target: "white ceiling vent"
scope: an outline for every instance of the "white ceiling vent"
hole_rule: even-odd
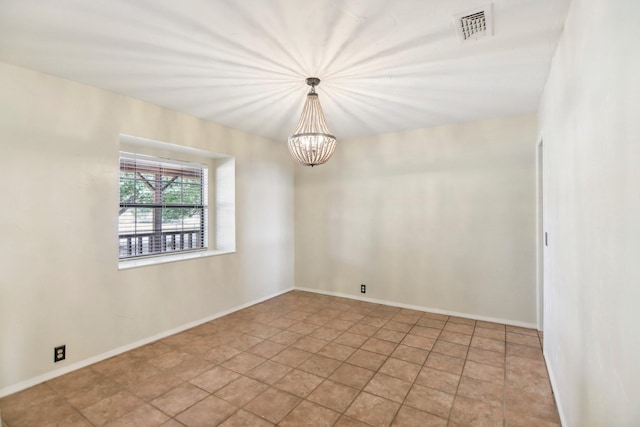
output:
[[[461,43],[493,35],[493,23],[492,4],[488,4],[488,5],[461,13],[453,16],[454,25],[459,42]]]

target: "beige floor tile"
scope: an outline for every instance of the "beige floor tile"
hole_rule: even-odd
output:
[[[300,403],[301,399],[288,393],[273,388],[269,388],[264,392],[246,405],[244,409],[251,412],[260,417],[277,424],[295,407]]]
[[[230,403],[215,396],[209,396],[187,409],[175,417],[178,421],[189,427],[204,426],[214,426],[219,424],[235,412],[238,408]]]
[[[343,331],[326,327],[326,326],[321,327],[323,328],[319,328],[312,332],[309,336],[329,341],[333,340],[343,333]]]
[[[161,425],[160,427],[184,427],[184,425],[173,418],[162,424]]]
[[[414,381],[420,370],[420,365],[389,357],[383,365],[379,370],[379,372],[410,382]]]
[[[446,324],[447,316],[444,316],[444,319],[437,319],[429,317],[427,317],[428,313],[425,314],[415,323],[420,326],[424,326],[439,329],[443,329]]]
[[[112,396],[123,390],[122,386],[109,378],[105,378],[97,382],[81,388],[67,396],[67,399],[71,405],[78,409],[81,409],[91,405],[107,397]]]
[[[339,418],[340,414],[331,410],[308,401],[302,401],[299,405],[290,412],[278,425],[281,427],[330,427],[334,425],[335,421]]]
[[[122,385],[126,387],[162,373],[163,371],[154,366],[144,362],[135,365],[129,369],[121,371],[111,376],[110,378]]]
[[[150,405],[146,404],[146,405],[141,406],[129,413],[106,424],[106,427],[129,427],[133,426],[138,427],[154,427],[159,426],[169,420],[168,416]]]
[[[84,368],[59,377],[46,382],[53,390],[63,396],[67,396],[74,393],[79,389],[92,384],[102,381],[104,377],[89,367]]]
[[[450,332],[461,333],[465,334],[472,335],[474,331],[474,326],[469,324],[458,323],[453,321],[452,317],[446,324],[443,329],[443,332]]]
[[[400,403],[402,403],[408,392],[411,387],[411,383],[394,377],[379,373],[377,373],[368,383],[363,391]]]
[[[559,417],[553,396],[545,396],[535,393],[530,393],[507,386],[505,390],[505,410],[517,413],[527,414],[529,416],[541,419],[555,423],[559,423]]]
[[[394,321],[388,321],[383,327],[383,329],[386,329],[395,331],[403,333],[409,333],[409,331],[413,328],[413,324]]]
[[[278,354],[270,360],[295,368],[302,364],[305,361],[310,358],[314,354],[307,351],[301,350],[293,347],[289,347]]]
[[[347,360],[348,363],[368,369],[374,371],[378,370],[386,360],[387,356],[372,352],[364,350],[356,350]]]
[[[528,335],[537,336],[538,334],[536,330],[534,329],[520,327],[516,326],[506,325],[506,331],[516,333]]]
[[[540,349],[540,341],[538,336],[522,334],[518,333],[508,332],[506,334],[506,341],[518,344],[532,346]]]
[[[270,340],[284,345],[291,345],[304,336],[295,332],[287,331],[283,331],[271,337]]]
[[[461,396],[456,396],[451,413],[451,421],[464,425],[475,426],[492,426],[499,427],[503,425],[503,410],[502,406],[466,398]]]
[[[457,392],[458,396],[466,397],[472,399],[479,400],[488,403],[492,403],[500,405],[502,404],[504,397],[504,385],[482,381],[464,376],[461,379]]]
[[[494,340],[489,338],[485,338],[478,336],[473,336],[470,346],[477,348],[496,352],[505,353],[505,342],[503,341]]]
[[[246,374],[247,376],[267,384],[273,384],[285,375],[294,368],[269,360],[268,360],[263,363],[250,371]]]
[[[282,317],[279,317],[269,322],[269,325],[280,329],[286,329],[298,322],[295,320]]]
[[[303,335],[307,335],[309,334],[318,328],[318,325],[311,323],[306,322],[302,321],[304,322],[299,322],[291,326],[287,329],[288,331],[297,333]]]
[[[298,369],[317,375],[323,378],[329,377],[342,363],[338,360],[319,355],[314,355],[298,366]]]
[[[437,353],[439,353],[458,358],[465,359],[469,348],[468,346],[445,341],[438,339],[434,345],[431,351]]]
[[[336,338],[335,338],[333,342],[344,345],[350,346],[356,348],[360,347],[365,342],[368,340],[368,336],[354,333],[349,331],[346,331]]]
[[[247,352],[264,358],[269,359],[277,354],[283,350],[287,348],[287,346],[268,340],[266,340],[248,349]]]
[[[394,331],[387,329],[382,328],[378,330],[373,336],[379,339],[392,342],[397,344],[401,342],[405,338],[406,334],[401,332]]]
[[[460,380],[460,375],[453,374],[448,372],[427,367],[423,367],[415,381],[415,383],[421,385],[432,388],[452,394],[455,394]]]
[[[128,352],[128,354],[130,357],[146,361],[150,359],[173,350],[172,347],[166,344],[161,341],[156,341],[137,348]]]
[[[361,335],[366,337],[370,337],[374,335],[378,331],[379,327],[374,326],[361,323],[357,323],[345,331],[354,334]]]
[[[245,376],[242,376],[215,392],[215,396],[223,399],[231,403],[236,406],[241,407],[250,401],[268,388],[268,385]]]
[[[336,383],[330,380],[326,380],[315,389],[306,399],[341,413],[345,411],[359,393],[359,391],[351,387],[342,384]]]
[[[465,317],[450,316],[448,320],[448,323],[456,323],[474,326],[476,322],[474,319],[464,318]]]
[[[557,422],[534,417],[527,414],[520,413],[507,410],[505,413],[505,427],[559,427],[561,426],[559,421]]]
[[[11,427],[61,425],[68,427],[96,425],[122,425],[178,427],[188,425],[263,426],[366,426],[385,425],[466,427],[479,425],[516,426],[559,426],[559,419],[541,348],[543,334],[535,330],[298,291],[291,292],[206,323],[1,399],[1,413]]]
[[[416,335],[423,337],[431,338],[436,339],[439,337],[442,332],[441,328],[434,328],[426,326],[416,325],[411,329],[410,333]]]
[[[370,425],[354,419],[350,417],[343,415],[338,420],[334,425],[334,427],[370,427]]]
[[[263,419],[251,413],[244,410],[239,410],[218,426],[223,427],[273,427],[274,424]]]
[[[103,399],[81,410],[82,414],[94,425],[101,426],[132,411],[145,403],[137,397],[126,391],[121,392]]]
[[[501,385],[504,384],[505,372],[504,368],[501,368],[472,361],[467,361],[464,367],[463,376],[464,376],[479,380],[493,383]]]
[[[208,393],[201,389],[190,384],[184,384],[153,400],[151,404],[165,413],[171,416],[174,416],[201,400],[207,397]]]
[[[185,381],[189,381],[195,377],[213,368],[215,365],[205,360],[195,357],[194,357],[164,372],[173,375]]]
[[[332,342],[327,345],[317,353],[320,355],[324,356],[338,360],[343,361],[347,360],[356,349],[350,346],[345,345]]]
[[[370,370],[346,363],[338,368],[329,378],[330,380],[358,389],[362,389],[373,376],[374,372]]]
[[[424,350],[430,351],[435,343],[435,338],[424,337],[410,333],[405,336],[405,337],[401,343],[405,345],[418,348]]]
[[[467,360],[470,360],[481,363],[495,366],[500,367],[505,367],[505,354],[503,353],[480,349],[474,347],[470,347],[467,356]]]
[[[146,401],[151,400],[161,395],[183,383],[184,381],[177,377],[165,373],[161,373],[152,377],[146,378],[138,382],[126,387],[128,391]]]
[[[394,351],[398,344],[395,343],[375,338],[369,338],[361,347],[361,349],[381,354],[385,355],[389,355]]]
[[[506,375],[506,385],[511,388],[520,390],[525,392],[538,394],[544,396],[552,396],[552,391],[549,379],[547,377],[543,377],[529,373],[521,373],[507,370]]]
[[[325,327],[330,327],[328,328],[336,329],[341,331],[345,331],[355,324],[355,323],[356,322],[337,319],[333,319],[325,324]]]
[[[385,427],[390,425],[394,418],[401,404],[365,392],[361,392],[356,398],[344,414],[356,420],[361,421],[376,427]]]
[[[476,327],[499,330],[504,332],[505,330],[506,332],[506,326],[503,324],[493,322],[481,321],[477,321],[476,323]]]
[[[21,397],[13,401],[17,406],[2,405],[2,415],[3,421],[13,427],[26,426],[35,426],[46,425],[50,423],[59,424],[68,419],[75,418],[79,415],[77,411],[61,397],[56,395],[49,395],[43,398],[42,389],[36,393],[29,393],[28,389],[27,391],[21,393]],[[23,400],[30,397],[40,396],[42,398],[34,401],[29,404]],[[48,386],[43,385],[49,392],[53,393]]]
[[[432,352],[428,356],[424,366],[445,371],[459,375],[461,375],[465,363],[464,359],[457,358],[438,353]]]
[[[204,359],[216,364],[222,363],[243,352],[236,348],[231,347],[226,345],[220,345],[222,346],[217,346],[209,350],[201,356],[204,358]]]
[[[406,323],[414,324],[421,318],[421,314],[415,313],[399,313],[394,316],[391,319],[394,321]]]
[[[148,360],[148,363],[162,370],[167,370],[173,368],[186,362],[194,357],[188,353],[177,350],[173,350],[171,351],[155,357]]]
[[[359,323],[376,327],[376,328],[380,328],[386,325],[389,321],[389,319],[385,317],[374,316],[372,315],[368,315],[363,318],[363,319],[359,321]]]
[[[298,369],[294,369],[274,384],[274,387],[302,398],[306,397],[320,384],[325,380],[323,378],[307,372]]]
[[[519,344],[511,342],[506,342],[506,352],[507,356],[516,356],[538,361],[544,361],[544,359],[541,347],[537,347]]]
[[[473,335],[476,336],[492,339],[500,341],[506,341],[506,336],[504,328],[500,330],[501,329],[493,329],[480,327],[476,327]]]
[[[241,375],[238,373],[220,366],[217,366],[192,379],[189,383],[211,393],[216,391],[237,378]]]
[[[442,341],[457,344],[464,346],[469,346],[472,336],[463,333],[453,332],[448,331],[444,329],[438,338],[438,341]]]
[[[426,412],[415,409],[405,405],[403,405],[398,412],[392,424],[395,427],[447,427],[447,420]]]
[[[264,362],[266,359],[247,352],[243,352],[233,357],[220,365],[222,367],[234,371],[238,373],[243,374],[249,371]]]
[[[308,336],[305,336],[296,342],[291,346],[311,353],[315,353],[317,352],[329,343],[329,341],[316,338]]]
[[[404,402],[404,404],[419,410],[425,411],[443,418],[448,418],[454,398],[454,395],[450,394],[434,389],[416,384],[414,384]]]
[[[429,351],[421,349],[400,344],[396,348],[390,357],[421,365],[426,361]]]

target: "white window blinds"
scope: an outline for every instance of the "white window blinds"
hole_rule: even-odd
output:
[[[206,166],[144,156],[129,155],[121,152],[120,162],[119,235],[119,259],[207,249],[207,217],[208,171]]]

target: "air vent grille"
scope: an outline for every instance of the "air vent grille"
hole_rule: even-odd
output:
[[[460,19],[460,23],[462,30],[464,40],[466,40],[473,36],[474,34],[486,32],[486,22],[484,10],[470,15],[465,16]]]
[[[484,37],[493,35],[493,23],[492,4],[488,4],[488,5],[464,12],[453,16],[454,27],[459,41],[461,43],[479,39]]]

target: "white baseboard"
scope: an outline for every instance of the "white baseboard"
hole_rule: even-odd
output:
[[[294,290],[295,288],[291,287],[268,296],[257,299],[232,308],[180,326],[120,347],[66,366],[4,388],[0,389],[0,398],[23,390],[76,370],[80,369],[130,350],[184,331],[221,317],[243,309]]]
[[[548,359],[546,353],[543,348],[543,354],[549,377],[554,397],[560,420],[561,426],[567,426],[566,420],[562,406],[557,393],[557,389],[556,384],[555,375],[551,366],[548,362]]]
[[[380,304],[426,312],[466,318],[490,322],[499,323],[533,329],[537,329],[537,324],[506,319],[496,318],[446,310],[428,307],[420,306],[370,298],[357,296],[338,292],[334,292],[302,287],[295,287],[296,290],[346,298],[355,300]]]

